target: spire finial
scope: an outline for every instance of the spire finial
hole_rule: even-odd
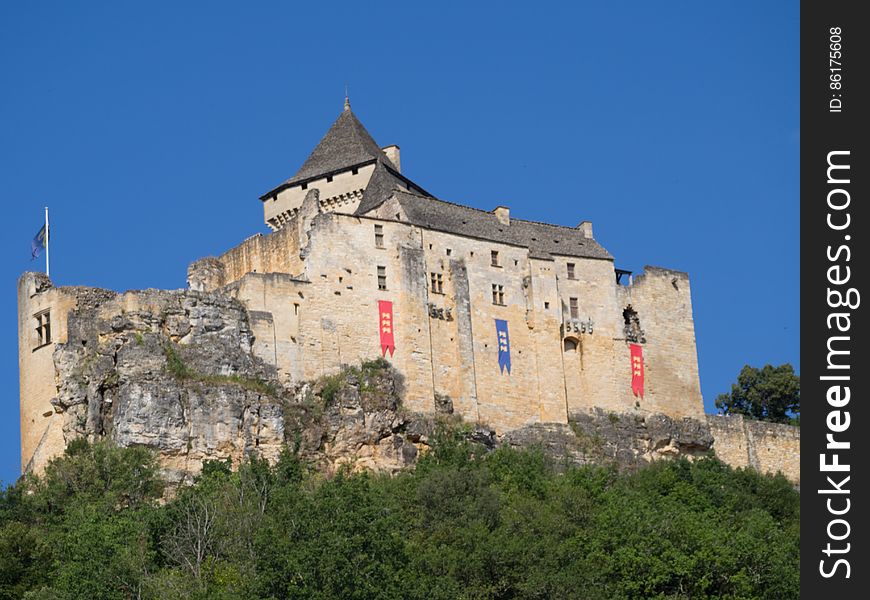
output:
[[[344,107],[344,111],[350,111],[350,105],[348,91],[348,87],[346,83],[345,88],[345,96]]]

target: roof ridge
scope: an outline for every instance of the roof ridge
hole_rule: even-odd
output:
[[[422,196],[403,189],[399,189],[400,192],[409,195],[428,200],[434,200],[448,205],[455,206],[465,209],[475,211],[495,217],[495,213],[483,209],[446,200],[432,196]],[[539,225],[544,225],[553,228],[564,229],[571,231],[577,231],[576,227],[567,226],[539,221],[510,217],[511,222],[516,221]]]

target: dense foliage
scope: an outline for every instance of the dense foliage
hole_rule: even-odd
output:
[[[740,371],[737,382],[732,385],[731,392],[717,396],[714,404],[726,413],[739,414],[758,420],[799,425],[800,411],[800,377],[794,373],[792,365],[786,363],[776,367],[768,364],[760,369],[746,365]]]
[[[0,493],[0,598],[60,599],[187,598],[348,598],[493,598],[796,598],[798,594],[799,496],[783,478],[762,477],[751,471],[733,470],[714,459],[662,462],[630,475],[603,467],[555,468],[539,452],[502,449],[490,452],[456,439],[443,439],[414,470],[394,477],[341,474],[328,480],[310,471],[289,451],[275,467],[254,459],[232,472],[227,463],[209,462],[198,482],[161,504],[155,458],[145,450],[76,443],[39,478],[27,477]]]

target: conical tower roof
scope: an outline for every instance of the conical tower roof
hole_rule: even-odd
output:
[[[345,108],[293,177],[284,182],[283,187],[373,161],[377,161],[397,171],[395,167],[351,110],[348,103]]]

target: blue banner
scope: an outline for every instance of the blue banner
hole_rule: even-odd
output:
[[[498,362],[500,371],[503,375],[505,368],[510,375],[511,366],[510,351],[510,346],[508,330],[508,325],[507,320],[495,319],[496,328],[498,339]]]

